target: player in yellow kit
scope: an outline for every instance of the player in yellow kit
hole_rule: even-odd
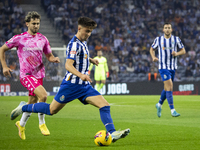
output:
[[[96,82],[96,85],[97,91],[100,91],[103,86],[105,85],[106,81],[106,77],[109,77],[109,73],[107,64],[107,60],[106,58],[102,56],[102,51],[97,51],[97,56],[93,59],[97,59],[99,62],[98,66],[95,65],[95,69],[94,78]],[[89,68],[89,73],[92,70],[93,66],[92,62]]]

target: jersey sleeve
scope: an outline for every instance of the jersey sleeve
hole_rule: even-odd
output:
[[[180,38],[178,37],[176,37],[177,41],[178,48],[181,49],[184,47],[183,43],[182,43]]]
[[[76,60],[76,56],[79,55],[79,44],[75,42],[71,43],[70,43],[67,48],[66,54],[66,58],[69,59],[71,59]]]
[[[107,59],[105,58],[104,66],[105,70],[105,72],[109,72],[107,63]]]
[[[14,36],[4,44],[10,49],[14,47],[18,47],[19,45],[20,36],[18,35],[16,35]]]
[[[45,40],[45,44],[43,50],[44,54],[48,54],[52,52],[51,49],[50,44],[47,38],[45,37],[44,36]]]
[[[158,36],[154,41],[152,45],[152,48],[155,49],[158,47]]]

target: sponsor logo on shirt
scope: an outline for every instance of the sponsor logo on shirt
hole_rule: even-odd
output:
[[[70,51],[70,54],[76,54],[76,51]]]
[[[42,50],[42,48],[38,47],[30,47],[32,48],[28,47],[23,47],[23,51],[34,50]]]

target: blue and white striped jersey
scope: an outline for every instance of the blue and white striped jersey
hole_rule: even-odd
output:
[[[164,69],[173,70],[177,69],[177,57],[175,57],[171,54],[173,50],[174,51],[177,52],[177,48],[182,49],[184,46],[181,41],[180,38],[172,35],[171,36],[169,39],[166,39],[163,34],[163,36],[158,37],[155,39],[153,45],[152,43],[152,48],[154,49],[158,49],[159,67],[159,69]]]
[[[84,74],[88,75],[89,63],[89,51],[86,42],[82,42],[75,36],[74,36],[69,43],[66,50],[66,59],[72,59],[74,60],[74,64],[73,65],[77,70],[83,74]],[[71,83],[80,84],[91,84],[87,81],[84,81],[80,79],[80,78],[75,75],[74,76],[71,72],[67,71],[65,76],[63,80],[64,82],[66,81],[70,81]]]

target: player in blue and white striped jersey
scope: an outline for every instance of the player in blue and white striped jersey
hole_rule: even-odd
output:
[[[89,76],[88,77],[89,62],[98,65],[98,60],[96,59],[89,58],[89,53],[86,41],[89,37],[94,28],[97,26],[96,22],[91,19],[87,17],[80,17],[78,20],[78,31],[77,33],[68,44],[66,53],[67,55],[65,66],[67,72],[61,84],[58,92],[54,98],[51,104],[43,103],[39,103],[26,105],[22,102],[18,107],[11,112],[11,119],[17,117],[23,112],[33,112],[37,113],[40,112],[49,115],[55,114],[59,111],[68,103],[76,99],[80,100],[84,104],[90,104],[99,108],[101,120],[105,126],[106,130],[111,134],[112,138],[112,143],[119,139],[127,136],[130,132],[130,128],[120,131],[116,131],[111,117],[110,110],[110,106],[108,102],[104,98],[101,94],[90,85],[91,80]]]
[[[150,53],[152,58],[154,62],[158,61],[159,65],[159,72],[163,81],[164,85],[164,88],[161,94],[161,96],[159,101],[156,105],[158,118],[159,117],[161,116],[161,107],[165,99],[167,98],[169,106],[171,110],[171,113],[173,117],[177,117],[181,115],[175,111],[173,101],[173,82],[175,74],[175,72],[177,68],[177,56],[182,55],[186,53],[185,50],[184,46],[179,37],[172,35],[172,25],[169,23],[165,23],[163,27],[163,29],[164,35],[161,36],[156,38],[153,43],[150,49]],[[155,55],[155,50],[158,49],[158,59]]]

